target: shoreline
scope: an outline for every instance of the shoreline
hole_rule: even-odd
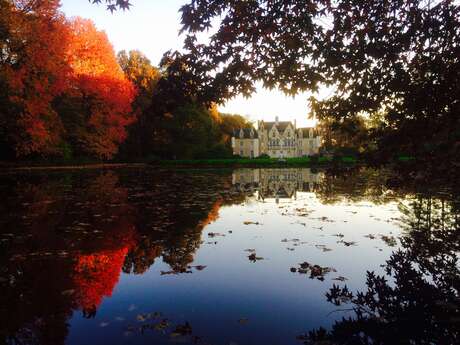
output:
[[[351,156],[347,156],[325,157],[321,157],[289,158],[281,160],[269,158],[257,159],[234,158],[228,159],[205,159],[183,160],[168,160],[110,163],[91,162],[83,163],[48,163],[26,162],[20,163],[0,162],[0,171],[27,171],[50,170],[73,170],[96,169],[138,168],[163,168],[167,169],[176,168],[178,169],[191,168],[292,168],[298,167],[313,168],[332,166],[351,166],[369,163],[364,160]],[[406,163],[415,159],[398,159],[385,163]]]
[[[73,164],[65,164],[61,165],[57,164],[26,164],[16,163],[10,164],[6,163],[0,164],[0,170],[5,171],[26,171],[49,170],[72,170],[95,169],[138,168],[176,168],[180,169],[187,168],[257,168],[271,167],[275,168],[298,167],[315,167],[336,164],[344,164],[348,165],[358,163],[358,161],[348,162],[334,162],[331,160],[318,161],[314,162],[310,160],[295,161],[261,160],[253,159],[251,160],[219,159],[211,160],[168,160],[153,162],[119,163],[95,163]]]
[[[0,171],[26,171],[49,170],[73,170],[96,169],[100,169],[123,168],[128,168],[149,167],[150,165],[146,163],[90,163],[86,164],[80,164],[58,165],[54,164],[52,165],[30,165],[10,164],[12,165],[4,164],[0,165]]]

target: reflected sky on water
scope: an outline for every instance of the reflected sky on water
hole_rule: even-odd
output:
[[[354,291],[366,290],[369,282],[366,271],[387,276],[388,284],[396,286],[387,271],[386,262],[398,250],[409,252],[407,241],[426,221],[426,211],[430,214],[429,231],[440,228],[450,236],[458,236],[458,206],[449,192],[420,194],[415,186],[400,181],[393,172],[382,169],[358,168],[341,171],[302,169],[265,169],[169,171],[146,168],[53,172],[7,173],[0,175],[1,208],[0,335],[7,344],[167,344],[172,343],[203,344],[301,344],[305,339],[296,339],[300,334],[322,327],[328,330],[343,317],[355,317],[354,311],[327,301],[326,294],[335,285]],[[458,255],[458,243],[449,250],[430,243],[426,247],[433,257],[443,254]],[[453,281],[458,281],[458,271],[451,271]],[[419,260],[415,253],[410,260]]]

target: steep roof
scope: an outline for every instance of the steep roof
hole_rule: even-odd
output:
[[[254,139],[258,138],[258,134],[257,130],[253,129],[253,137],[251,137],[251,129],[249,128],[245,128],[241,129],[237,129],[233,131],[233,136],[238,139],[240,139],[240,131],[243,130],[243,139]]]
[[[279,121],[278,124],[275,122],[264,122],[264,126],[265,126],[267,130],[269,130],[275,125],[280,133],[283,133],[288,126],[291,125],[292,127],[292,123],[289,121]]]
[[[309,133],[312,128],[313,130],[313,136],[315,137],[319,135],[319,131],[314,127],[305,127],[303,128],[299,128],[298,131],[301,131],[304,138],[305,137],[309,137]]]

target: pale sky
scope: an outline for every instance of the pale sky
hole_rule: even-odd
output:
[[[171,50],[178,50],[182,48],[183,37],[179,37],[180,23],[180,17],[179,8],[188,0],[131,0],[133,6],[130,11],[121,11],[111,14],[106,8],[104,4],[98,6],[90,4],[89,0],[61,0],[63,12],[69,17],[78,16],[91,19],[98,28],[106,32],[116,51],[137,49],[141,51],[151,60],[154,65],[158,65],[164,52]],[[297,119],[297,126],[312,126],[312,121],[307,119],[309,110],[305,93],[294,98],[287,96],[278,91],[269,91],[258,86],[258,91],[249,100],[241,96],[228,101],[224,106],[220,107],[221,112],[242,114],[253,120],[274,120],[275,116],[279,117],[280,121]]]

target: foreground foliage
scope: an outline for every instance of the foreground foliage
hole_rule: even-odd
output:
[[[310,99],[313,113],[321,120],[332,120],[342,126],[345,121],[364,115],[374,120],[373,139],[380,150],[421,153],[425,155],[445,154],[458,159],[460,131],[459,115],[460,93],[460,5],[450,0],[433,1],[425,0],[395,1],[375,0],[371,1],[283,0],[274,2],[268,0],[244,1],[193,0],[181,8],[186,53],[169,54],[189,67],[190,74],[195,76],[188,85],[196,86],[197,96],[205,100],[223,100],[241,93],[248,95],[255,91],[255,81],[261,81],[266,88],[278,88],[293,95],[301,91],[317,92],[326,85],[333,92],[331,97],[324,98],[317,96]],[[203,42],[198,38],[212,26],[216,28],[209,41]]]

